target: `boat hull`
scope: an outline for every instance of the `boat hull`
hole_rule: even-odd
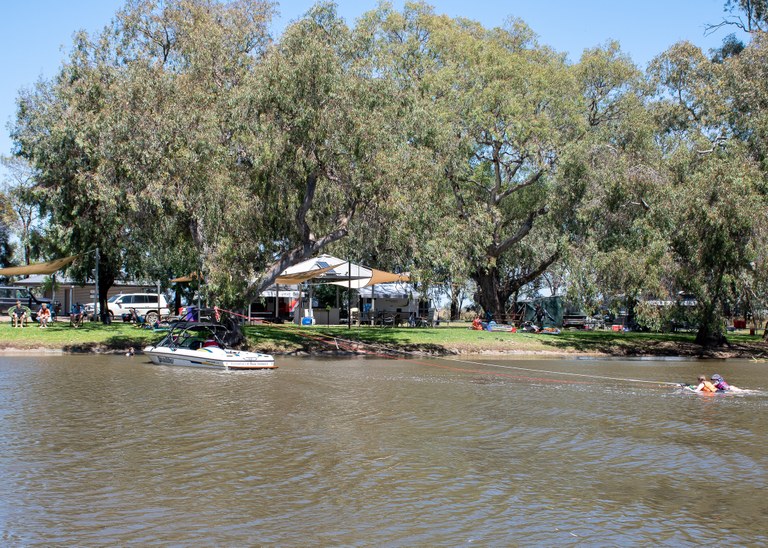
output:
[[[197,350],[149,346],[144,349],[144,354],[148,356],[152,363],[156,365],[164,365],[213,369],[236,370],[271,369],[276,368],[272,355],[250,352],[242,352],[231,350],[202,348]]]

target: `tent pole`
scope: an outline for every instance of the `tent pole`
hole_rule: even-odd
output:
[[[348,257],[348,292],[347,297],[348,319],[348,330],[351,330],[352,317],[351,308],[351,261]]]
[[[98,246],[95,251],[95,261],[94,280],[95,284],[94,299],[94,321],[96,320],[97,316],[100,312],[98,309],[99,297],[99,260],[100,256],[99,249]]]

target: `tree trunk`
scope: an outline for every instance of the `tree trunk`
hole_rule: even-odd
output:
[[[109,289],[113,286],[116,278],[112,265],[103,257],[99,264],[98,283],[98,298],[101,320],[102,322],[107,324],[111,323],[107,303]]]
[[[495,317],[504,313],[507,300],[512,293],[501,288],[498,269],[495,266],[487,269],[477,271],[471,276],[478,286],[478,293],[475,300],[483,309],[486,314],[490,314]]]
[[[497,267],[493,267],[477,271],[470,276],[476,283],[479,290],[474,301],[482,306],[485,312],[489,312],[493,315],[503,315],[506,311],[506,306],[511,296],[516,294],[523,285],[531,282],[543,274],[559,257],[559,250],[552,255],[545,259],[534,269],[518,277],[502,282],[500,273]]]
[[[706,303],[701,312],[699,327],[696,337],[695,342],[704,347],[713,347],[726,345],[728,341],[724,334],[722,318],[716,311],[716,302]]]
[[[460,286],[451,282],[450,286],[451,290],[450,315],[450,321],[457,321],[461,319],[461,296],[462,290]]]

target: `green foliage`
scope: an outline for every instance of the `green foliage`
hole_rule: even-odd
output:
[[[105,31],[96,36],[76,34],[69,57],[55,77],[21,93],[12,133],[18,154],[18,177],[4,195],[15,217],[1,226],[15,228],[26,260],[39,251],[43,258],[100,249],[100,295],[120,276],[164,280],[199,271],[212,298],[230,307],[246,303],[288,266],[323,250],[389,270],[409,271],[425,285],[442,287],[454,296],[472,286],[483,309],[503,314],[519,291],[537,292],[546,284],[592,311],[616,302],[630,304],[650,296],[665,300],[683,290],[696,295],[700,342],[716,341],[722,334],[721,314],[728,305],[756,311],[766,308],[768,159],[768,43],[760,31],[747,46],[732,43],[711,60],[690,43],[676,44],[655,58],[644,76],[615,41],[587,50],[576,64],[541,43],[522,21],[510,20],[501,28],[487,29],[476,22],[439,15],[425,3],[407,3],[401,12],[385,2],[349,28],[331,4],[318,4],[273,42],[267,29],[275,7],[269,1],[149,0],[128,2]],[[727,2],[754,29],[765,23],[765,2]],[[73,265],[70,274],[83,281],[95,266],[91,255]],[[667,321],[659,311],[640,305],[639,314],[650,327]],[[0,234],[0,254],[8,252],[8,236]]]
[[[13,217],[13,213],[10,205],[10,201],[5,194],[0,192],[0,267],[10,266],[12,262],[14,247],[11,241],[11,232],[10,223]]]

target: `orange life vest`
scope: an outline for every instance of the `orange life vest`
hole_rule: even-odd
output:
[[[708,381],[704,381],[703,383],[702,392],[715,392],[718,390],[717,389],[712,383]]]

